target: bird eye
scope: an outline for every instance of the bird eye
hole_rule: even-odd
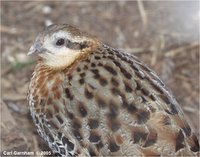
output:
[[[61,38],[57,40],[56,43],[57,46],[61,46],[64,45],[65,41],[63,38]]]

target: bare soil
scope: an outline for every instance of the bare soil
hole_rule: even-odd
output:
[[[153,2],[132,1],[104,2],[76,1],[72,2],[68,1],[51,2],[45,1],[22,1],[18,2],[6,1],[1,1],[1,103],[1,132],[2,150],[36,151],[49,150],[38,135],[32,122],[29,111],[28,103],[26,99],[28,85],[35,65],[36,58],[27,56],[28,51],[36,36],[43,28],[51,23],[67,23],[75,26],[96,36],[102,41],[116,48],[124,50],[137,56],[155,70],[176,98],[196,134],[199,135],[199,21],[199,1],[193,1]]]

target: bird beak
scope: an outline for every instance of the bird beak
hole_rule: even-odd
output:
[[[39,41],[35,41],[35,42],[31,47],[29,50],[28,55],[30,55],[34,53],[41,53],[44,49],[42,46],[42,45]]]

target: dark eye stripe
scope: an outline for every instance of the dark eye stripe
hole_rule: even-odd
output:
[[[74,42],[69,41],[71,40],[66,39],[66,47],[74,50],[80,50],[85,48],[88,47],[87,43],[85,42],[80,43]]]

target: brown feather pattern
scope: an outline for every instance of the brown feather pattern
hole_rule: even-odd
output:
[[[94,49],[87,55],[76,60],[71,67],[60,69],[52,69],[47,66],[41,61],[37,64],[29,88],[29,101],[31,113],[39,133],[42,137],[49,145],[53,152],[65,156],[110,156],[114,155],[119,156],[177,156],[181,155],[192,156],[198,155],[199,147],[198,141],[187,122],[177,102],[167,90],[165,86],[155,73],[137,58],[102,44],[98,44],[100,45]]]

